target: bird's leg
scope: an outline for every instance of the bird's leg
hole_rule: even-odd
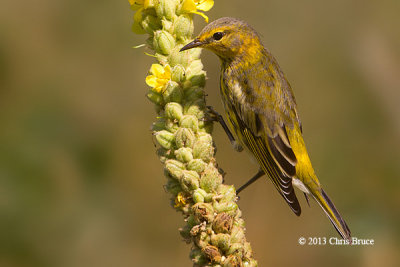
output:
[[[233,147],[236,151],[240,152],[244,149],[243,148],[235,139],[233,135],[226,124],[222,116],[210,106],[207,106],[208,114],[210,120],[212,121],[216,121],[220,123],[228,137]]]
[[[257,173],[258,174],[256,174],[249,180],[237,190],[236,189],[236,194],[238,194],[242,191],[247,187],[253,183],[265,174],[263,170],[260,169]]]

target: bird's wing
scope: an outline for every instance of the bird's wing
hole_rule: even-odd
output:
[[[268,77],[272,72],[264,68],[258,68],[256,77],[268,78],[268,81],[261,82],[256,79],[251,79],[252,75],[247,75],[246,81],[237,83],[232,86],[240,88],[233,88],[231,98],[231,104],[240,127],[243,140],[254,155],[265,173],[269,174],[270,178],[277,189],[287,202],[296,215],[300,215],[301,209],[292,185],[292,179],[296,174],[296,168],[297,160],[289,141],[286,129],[288,127],[292,128],[297,124],[300,128],[300,122],[297,115],[296,105],[292,91],[288,83],[281,72],[274,73],[276,77]]]

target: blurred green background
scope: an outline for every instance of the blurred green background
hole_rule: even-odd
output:
[[[188,256],[190,247],[181,240],[177,228],[183,225],[182,216],[169,206],[168,194],[162,189],[165,182],[161,165],[156,156],[149,126],[155,118],[154,106],[145,99],[146,86],[144,80],[153,58],[144,55],[145,49],[130,48],[145,42],[145,36],[134,35],[130,30],[133,14],[127,1],[60,1],[40,0],[30,3],[9,0],[2,3],[0,14],[0,266],[122,266],[191,266]],[[238,17],[248,21],[263,37],[264,44],[273,52],[291,83],[296,95],[306,141],[315,169],[327,191],[347,221],[355,237],[375,239],[375,246],[299,246],[298,237],[337,237],[336,232],[314,201],[309,209],[302,195],[298,193],[303,209],[302,217],[296,217],[265,178],[242,193],[239,203],[247,224],[247,237],[261,266],[400,266],[400,193],[400,48],[400,4],[398,0],[367,1],[291,1],[287,0],[231,1],[216,0],[214,8],[208,14],[211,20],[224,16]],[[234,152],[220,126],[215,126],[215,139],[218,149],[217,157],[220,165],[227,173],[226,182],[239,186],[258,170],[243,153]],[[218,86],[219,62],[215,55],[204,50],[202,58],[209,77],[206,88],[209,103],[222,112]],[[199,17],[195,18],[195,33],[199,32],[206,23]]]

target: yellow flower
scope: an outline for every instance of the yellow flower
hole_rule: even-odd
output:
[[[153,91],[158,92],[162,92],[166,85],[171,79],[171,69],[169,65],[166,65],[164,68],[162,65],[158,64],[152,64],[150,71],[151,75],[146,76],[146,84],[153,88]]]
[[[129,0],[130,5],[132,10],[136,10],[136,12],[134,15],[134,22],[132,26],[132,31],[137,34],[143,34],[145,33],[144,29],[140,26],[140,23],[143,19],[143,11],[148,8],[154,6],[153,0]]]
[[[178,208],[182,207],[186,205],[186,196],[185,198],[184,193],[180,192],[179,192],[175,199],[175,203],[174,207],[177,208]]]
[[[214,0],[184,0],[182,5],[182,9],[180,9],[184,12],[197,14],[203,17],[208,24],[208,18],[204,13],[200,12],[199,12],[196,10],[206,11],[210,10],[214,4]]]

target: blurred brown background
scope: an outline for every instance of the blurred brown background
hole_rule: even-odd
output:
[[[0,14],[0,266],[98,266],[191,266],[188,256],[189,248],[181,239],[176,229],[183,224],[181,215],[172,209],[163,187],[165,180],[150,134],[150,126],[155,117],[153,106],[144,96],[147,90],[144,79],[153,59],[144,55],[145,49],[130,48],[144,42],[146,36],[136,36],[130,30],[133,14],[127,1],[61,1],[39,0],[31,3],[9,0],[2,4]],[[400,33],[399,0],[368,1],[284,1],[280,0],[238,1],[217,0],[214,7],[208,14],[211,20],[224,16],[239,17],[249,22],[263,37],[264,44],[273,52],[294,88],[304,128],[305,139],[315,168],[327,191],[349,224],[354,236],[376,240],[374,246],[299,246],[298,237],[337,237],[336,232],[314,201],[309,209],[302,195],[298,194],[303,207],[302,217],[296,218],[268,180],[261,180],[241,194],[240,204],[247,224],[247,234],[261,266],[400,266],[400,232],[400,170]],[[216,125],[215,136],[220,166],[227,172],[226,181],[239,186],[257,170],[244,153],[234,152],[220,127]],[[222,112],[218,89],[219,63],[216,56],[204,50],[202,58],[209,77],[206,90],[209,102]],[[199,32],[206,23],[196,16],[195,33]]]

